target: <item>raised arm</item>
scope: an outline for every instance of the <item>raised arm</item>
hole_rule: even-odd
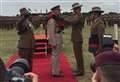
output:
[[[72,16],[66,16],[64,19],[65,22],[71,25],[71,24],[75,24],[79,22],[80,21],[80,17],[76,15]]]

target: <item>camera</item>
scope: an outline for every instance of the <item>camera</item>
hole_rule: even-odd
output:
[[[22,59],[16,59],[16,61],[12,63],[10,67],[8,69],[5,69],[5,67],[6,66],[3,67],[5,70],[3,72],[5,74],[2,74],[4,78],[4,81],[7,82],[32,82],[32,79],[24,76],[24,74],[30,71],[30,67],[28,61],[26,59],[20,58]],[[1,66],[5,65],[4,64],[5,63],[1,63],[0,67]]]
[[[101,45],[102,49],[101,50],[97,52],[95,56],[97,56],[99,53],[104,52],[108,50],[112,50],[114,45],[114,41],[111,34],[104,34],[101,40]],[[90,65],[92,72],[96,72],[96,65],[95,61],[92,61]]]
[[[114,44],[114,39],[113,41],[112,35],[108,34],[104,34],[106,35],[103,35],[101,43],[102,45],[102,49],[109,48],[113,48]]]

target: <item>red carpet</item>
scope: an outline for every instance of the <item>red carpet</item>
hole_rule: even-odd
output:
[[[19,58],[17,54],[15,55],[10,56],[6,63],[6,66],[8,69],[10,65],[18,58]]]
[[[64,73],[64,77],[58,78],[52,77],[51,72],[51,57],[50,56],[46,58],[33,58],[33,72],[39,75],[39,82],[78,82],[73,75],[72,70],[69,64],[67,59],[64,54],[65,53],[61,53],[61,69]],[[8,61],[6,65],[7,65],[8,68],[10,64],[17,58],[18,58],[17,55],[13,55],[15,56],[11,56],[8,60]]]

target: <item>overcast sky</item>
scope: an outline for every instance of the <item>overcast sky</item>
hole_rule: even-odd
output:
[[[33,12],[38,12],[38,13],[42,11],[43,12],[47,11],[46,10],[46,9],[50,10],[50,8],[56,5],[61,5],[62,12],[69,11],[70,13],[71,6],[73,3],[78,2],[83,5],[82,10],[82,12],[88,12],[90,11],[92,7],[96,6],[100,6],[103,11],[104,9],[105,13],[112,12],[119,12],[120,14],[120,0],[0,0],[0,15],[11,16],[18,14],[19,14],[19,9],[22,7],[30,8],[32,11]]]

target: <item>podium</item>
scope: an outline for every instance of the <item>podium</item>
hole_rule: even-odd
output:
[[[47,57],[47,55],[51,52],[49,47],[48,46],[48,37],[45,35],[36,35],[34,36],[35,40],[35,47],[33,51],[33,57],[37,57],[35,58],[42,57]]]

